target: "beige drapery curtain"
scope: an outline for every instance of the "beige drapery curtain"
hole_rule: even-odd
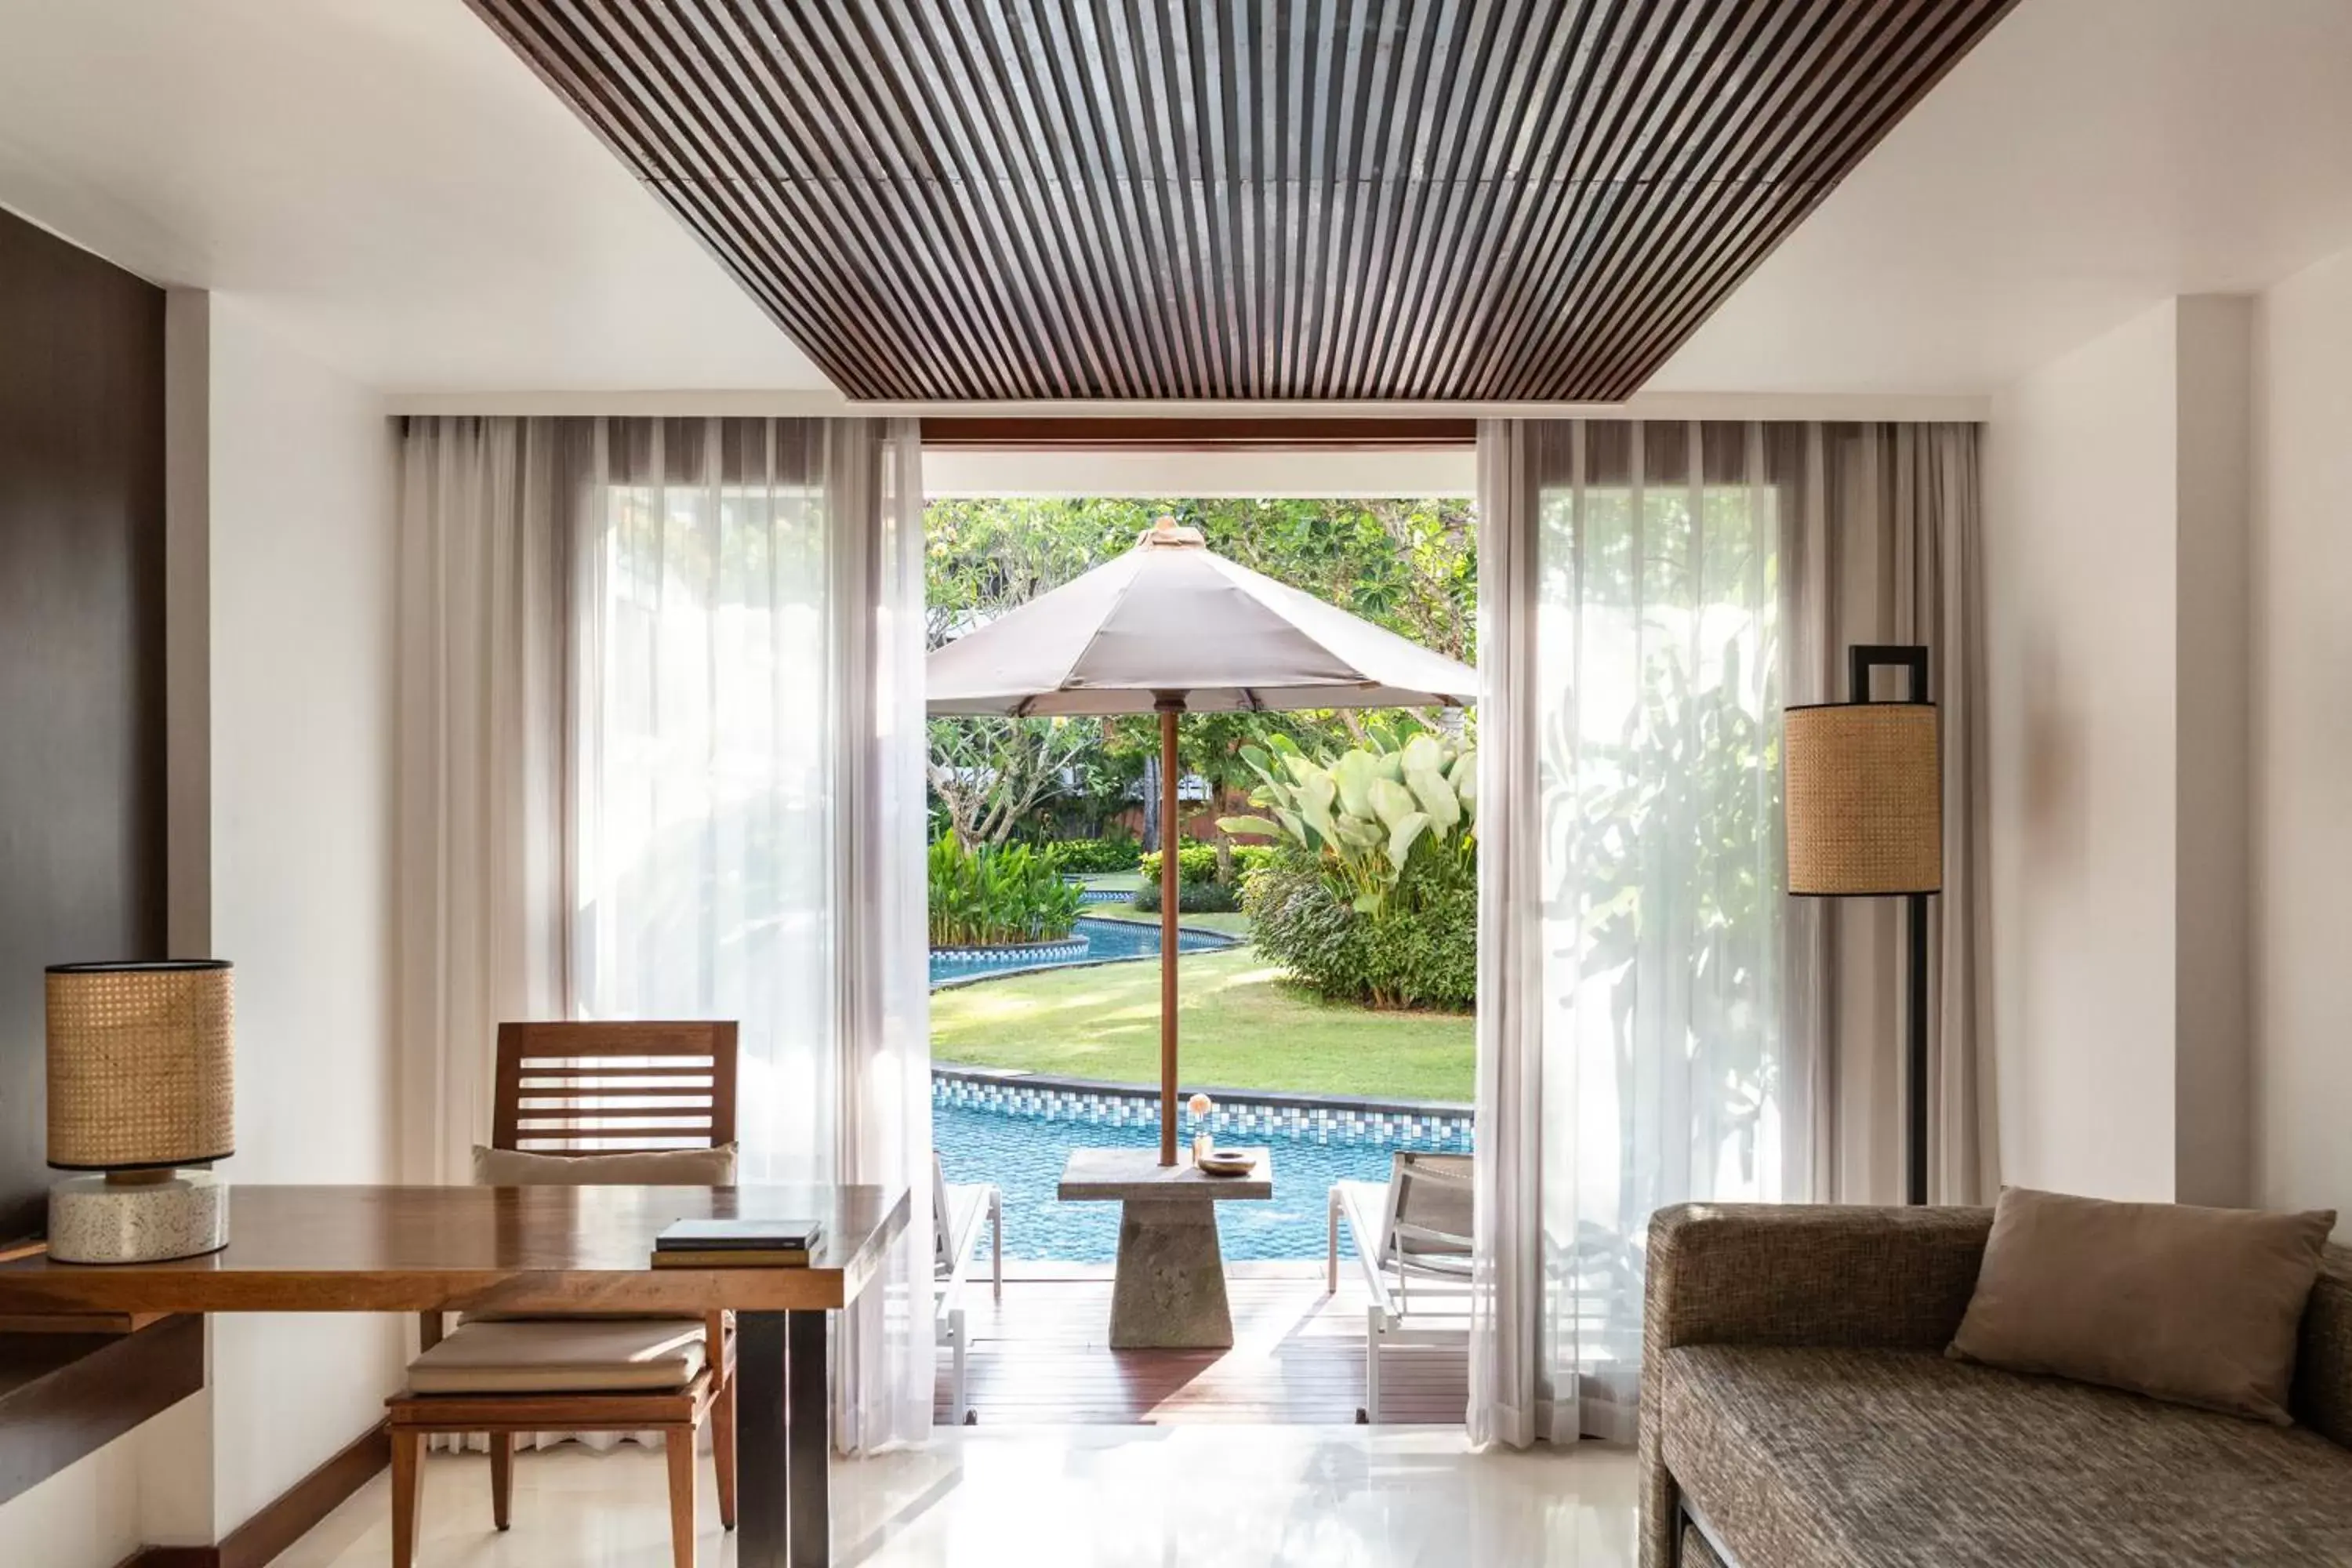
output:
[[[1632,1437],[1634,1430],[1647,1216],[1683,1201],[1901,1199],[1899,906],[1792,900],[1786,893],[1778,739],[1785,706],[1832,698],[1849,642],[1926,642],[1946,729],[1947,884],[1936,911],[1936,1198],[1975,1199],[1994,1179],[1984,932],[1985,800],[1976,433],[1972,426],[1530,420],[1481,426],[1482,858],[1476,1221],[1469,1427],[1477,1443]]]
[[[1997,1192],[1999,1167],[1992,1076],[1987,743],[1979,427],[1963,423],[1773,426],[1772,479],[1782,500],[1780,582],[1788,703],[1846,700],[1846,648],[1856,643],[1924,643],[1941,720],[1945,883],[1930,907],[1930,1202],[1989,1203]],[[1902,1048],[1905,973],[1901,900],[1790,900],[1785,935],[1787,1030],[1801,1052],[1793,1063],[1792,1121],[1804,1131],[1790,1146],[1790,1193],[1824,1202],[1895,1203],[1904,1199]]]
[[[415,418],[405,424],[400,471],[400,940],[403,1152],[408,1180],[466,1181],[472,1144],[487,1140],[496,1024],[509,1017],[724,1017],[742,1022],[739,1131],[746,1182],[846,1181],[907,1187],[913,1213],[881,1279],[842,1321],[835,1351],[836,1436],[852,1452],[922,1440],[929,1434],[931,1382],[927,991],[921,969],[921,604],[919,438],[913,424],[861,420]]]
[[[583,426],[543,419],[410,418],[400,448],[396,689],[397,1021],[402,1178],[423,1184],[470,1181],[470,1147],[488,1140],[494,1033],[499,1021],[570,1015],[569,652],[572,523],[587,445]]]

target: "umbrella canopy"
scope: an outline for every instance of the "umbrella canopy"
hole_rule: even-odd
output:
[[[1165,695],[1181,695],[1185,711],[1465,706],[1476,697],[1475,670],[1208,551],[1197,531],[1163,518],[1127,553],[988,623],[929,656],[926,693],[930,714],[1110,715],[1153,711]]]
[[[1100,716],[1157,711],[1161,737],[1161,1163],[1175,1163],[1177,1071],[1176,966],[1179,894],[1177,724],[1181,711],[1467,706],[1476,696],[1475,670],[1207,551],[1199,532],[1163,517],[1126,553],[936,649],[926,660],[927,706],[931,715]]]

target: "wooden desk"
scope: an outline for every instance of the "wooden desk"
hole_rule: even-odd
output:
[[[826,1312],[851,1303],[878,1274],[887,1247],[908,1223],[907,1193],[873,1187],[364,1187],[239,1185],[230,1190],[232,1245],[211,1257],[153,1264],[82,1267],[37,1258],[0,1265],[0,1312],[633,1311],[699,1315],[725,1308],[738,1311],[738,1436],[742,1489],[736,1561],[740,1568],[815,1568],[831,1561]],[[648,1265],[656,1235],[678,1218],[817,1218],[824,1231],[812,1265],[799,1269],[654,1269]]]

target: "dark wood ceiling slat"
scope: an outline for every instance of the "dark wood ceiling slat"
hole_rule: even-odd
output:
[[[2016,2],[2010,0],[469,0],[846,394],[885,401],[1194,400],[1610,401],[1633,393]]]
[[[901,221],[883,232],[894,236],[919,277],[912,281],[933,300],[929,322],[956,374],[976,384],[991,376],[1015,379],[994,298],[964,286],[947,258],[970,240],[932,157],[919,152],[929,145],[919,97],[900,73],[888,68],[889,43],[859,25],[855,14],[814,12],[801,17],[772,11],[743,16],[742,46],[772,60],[799,122],[815,117],[834,122],[832,132],[803,132],[796,140],[812,145],[827,133],[836,138],[837,163],[812,173],[814,178],[851,165],[866,169],[877,203],[895,206]]]

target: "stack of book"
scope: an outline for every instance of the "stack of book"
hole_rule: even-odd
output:
[[[691,1219],[674,1222],[656,1238],[653,1267],[691,1268],[806,1267],[820,1238],[821,1227],[814,1220],[738,1219]]]

